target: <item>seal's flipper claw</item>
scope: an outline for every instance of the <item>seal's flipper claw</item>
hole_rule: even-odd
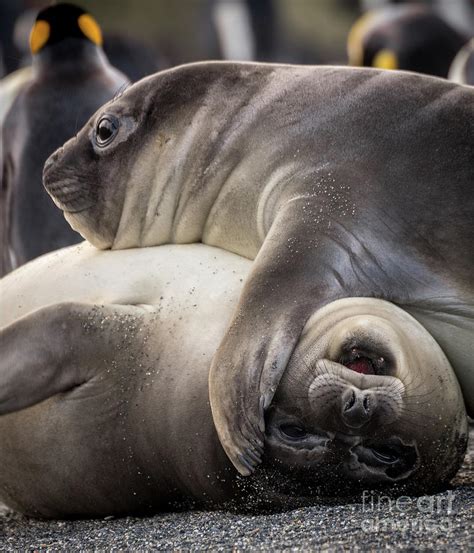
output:
[[[240,413],[240,417],[228,418],[226,412],[216,410],[212,401],[211,402],[214,419],[221,443],[227,455],[234,466],[242,476],[248,476],[253,472],[261,462],[264,451],[264,435],[259,431],[258,426],[247,418],[246,413],[252,411],[243,407]],[[231,415],[235,415],[235,410],[229,410]]]
[[[239,465],[236,464],[235,466],[242,476],[248,476],[254,472],[255,468],[251,461],[247,459],[247,457],[243,454],[238,455]]]
[[[249,440],[252,444],[253,447],[257,450],[261,452],[263,452],[264,446],[264,440],[256,436],[252,436]]]
[[[253,448],[248,448],[246,451],[245,455],[247,459],[251,460],[253,466],[255,466],[261,463],[261,454],[251,449]]]
[[[260,439],[257,441],[259,442],[256,446],[254,443],[253,447],[253,451],[254,449],[258,454],[262,455],[264,451],[264,446]]]
[[[273,398],[273,393],[267,392],[268,393],[264,393],[261,397],[261,407],[262,413],[266,410],[267,410],[270,405]]]
[[[262,434],[265,432],[265,424],[264,413],[267,407],[266,394],[260,396],[259,405],[259,429]]]

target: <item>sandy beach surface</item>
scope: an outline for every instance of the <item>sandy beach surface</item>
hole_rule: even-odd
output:
[[[474,427],[471,427],[469,450],[462,469],[455,478],[450,489],[440,494],[418,498],[405,498],[397,504],[382,498],[380,504],[369,495],[355,502],[335,504],[322,504],[277,514],[249,516],[219,511],[205,512],[166,513],[147,518],[135,517],[72,521],[43,521],[27,518],[2,508],[0,514],[0,551],[134,551],[138,550],[219,551],[309,551],[331,550],[375,551],[396,549],[406,551],[432,550],[439,551],[469,551],[474,549]]]

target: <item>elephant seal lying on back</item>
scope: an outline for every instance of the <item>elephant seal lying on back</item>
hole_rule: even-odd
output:
[[[44,517],[97,516],[170,508],[189,504],[222,505],[231,499],[241,505],[260,502],[286,507],[320,493],[340,493],[358,486],[400,485],[426,491],[447,482],[461,464],[466,440],[466,417],[458,384],[450,366],[436,342],[412,317],[385,301],[363,298],[337,300],[318,311],[307,323],[267,415],[264,463],[253,477],[242,479],[232,466],[219,442],[209,406],[208,379],[210,363],[237,303],[250,262],[231,253],[201,245],[165,247],[103,252],[84,244],[41,257],[0,280],[0,500],[25,513]],[[384,358],[371,358],[374,348],[383,353]]]
[[[78,135],[50,157],[44,168],[44,185],[71,225],[96,247],[117,249],[173,243],[205,242],[255,260],[230,326],[219,347],[211,368],[210,397],[214,420],[224,449],[241,474],[249,474],[262,458],[265,414],[307,320],[324,305],[341,298],[370,297],[389,300],[417,318],[442,347],[459,378],[469,414],[474,414],[474,275],[474,196],[474,90],[439,79],[415,74],[364,69],[232,63],[198,63],[159,73],[132,86],[121,97],[102,107]],[[372,360],[384,356],[375,343],[365,355]],[[379,372],[391,374],[385,365]]]

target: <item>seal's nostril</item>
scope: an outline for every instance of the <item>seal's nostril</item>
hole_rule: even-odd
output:
[[[344,411],[347,411],[352,408],[356,400],[356,395],[354,391],[355,390],[350,390],[349,394],[349,398],[346,401],[344,407]]]
[[[374,404],[372,394],[353,388],[351,388],[344,393],[342,397],[342,411],[341,415],[344,423],[351,428],[358,428],[367,423],[372,417],[374,410]]]
[[[363,407],[367,413],[368,411],[369,413],[370,406],[370,402],[368,394],[367,396],[366,394],[363,400]]]

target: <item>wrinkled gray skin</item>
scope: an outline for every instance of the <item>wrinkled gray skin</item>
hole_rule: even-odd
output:
[[[210,378],[210,397],[214,420],[225,452],[243,475],[251,473],[261,460],[265,415],[307,319],[321,307],[339,298],[366,297],[386,299],[412,314],[440,344],[459,378],[468,412],[474,414],[474,275],[474,195],[474,90],[440,79],[401,72],[346,68],[227,63],[199,63],[164,71],[141,81],[96,113],[76,137],[50,157],[44,169],[44,184],[72,227],[98,248],[113,249],[201,241],[255,260],[230,326],[214,358]],[[413,413],[413,423],[424,414],[421,407]],[[368,355],[377,359],[380,353],[375,346]]]
[[[55,207],[42,187],[42,172],[44,163],[50,154],[80,129],[91,115],[103,104],[110,99],[128,82],[125,76],[110,66],[101,48],[86,40],[71,38],[56,44],[47,46],[33,57],[33,71],[31,76],[23,85],[0,127],[3,150],[0,154],[1,170],[0,203],[0,276],[14,268],[46,252],[80,241],[80,236],[72,230]]]
[[[234,310],[251,263],[244,258],[205,245],[169,246],[101,252],[86,243],[46,255],[18,269],[0,281],[0,500],[23,513],[42,517],[99,516],[200,505],[223,507],[227,503],[246,508],[265,506],[284,508],[308,502],[313,496],[355,493],[359,486],[398,485],[425,492],[447,483],[461,463],[466,441],[466,418],[460,391],[453,372],[439,346],[414,319],[388,302],[365,298],[337,300],[312,315],[304,329],[267,416],[265,457],[261,468],[250,478],[239,477],[220,444],[209,405],[208,375],[211,361]],[[363,375],[340,364],[351,361],[356,342],[375,345],[385,353],[386,374]]]

